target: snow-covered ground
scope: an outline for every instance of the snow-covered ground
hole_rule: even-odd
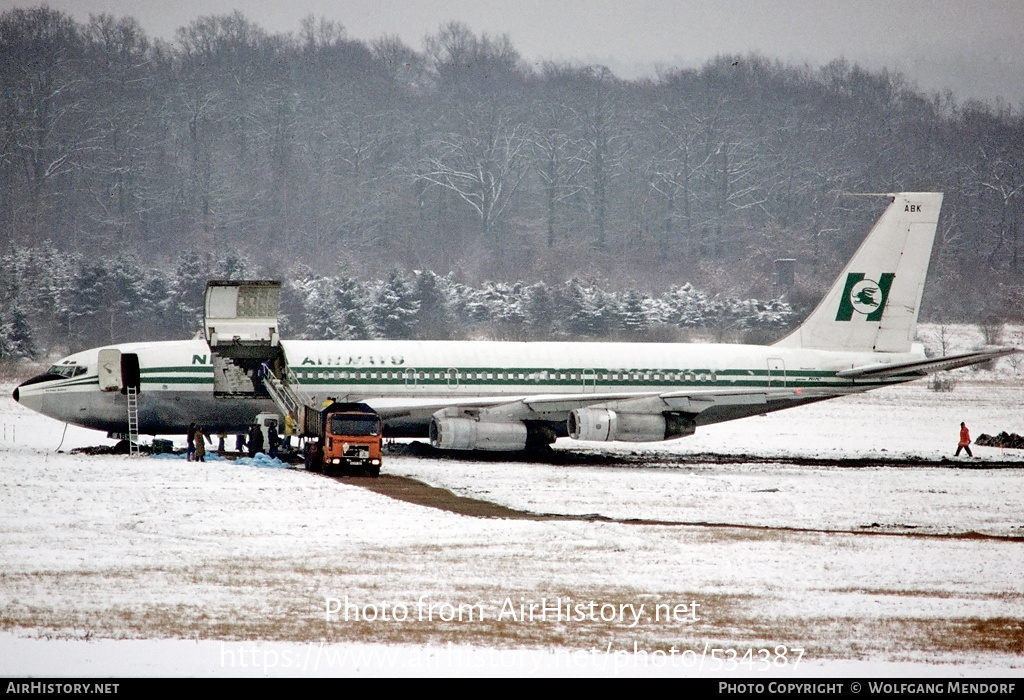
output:
[[[691,438],[660,445],[583,445],[562,440],[557,449],[614,450],[648,457],[641,467],[605,467],[390,458],[383,471],[416,478],[464,494],[529,511],[692,523],[688,525],[647,525],[612,522],[477,519],[396,501],[348,483],[292,469],[261,468],[221,461],[199,464],[144,458],[55,454],[64,427],[0,396],[0,549],[2,553],[0,675],[324,675],[349,674],[758,675],[767,656],[773,675],[1024,675],[1024,454],[978,447],[969,468],[795,466],[792,457],[916,457],[935,462],[955,450],[960,420],[973,432],[1024,432],[1024,383],[1003,370],[993,382],[968,372],[953,393],[930,392],[924,382],[706,428]],[[777,456],[783,463],[689,464],[678,456],[707,454]],[[110,443],[91,431],[68,428],[62,448]],[[991,460],[1018,460],[1023,468],[979,469]],[[328,605],[343,609],[325,620]]]
[[[922,382],[698,429],[693,437],[662,444],[616,445],[610,449],[647,458],[644,467],[553,467],[536,464],[517,465],[514,479],[507,464],[424,460],[390,460],[389,472],[410,476],[464,495],[484,498],[529,511],[604,515],[610,517],[805,528],[854,529],[868,526],[933,533],[982,532],[995,535],[1024,535],[1024,505],[1016,488],[1022,474],[1014,470],[952,469],[948,466],[982,467],[990,462],[1024,461],[1023,451],[972,446],[974,457],[953,459],[962,420],[972,429],[972,436],[1003,431],[1024,433],[1024,383],[969,381],[952,392],[933,392]],[[746,455],[785,461],[876,458],[880,460],[921,460],[937,467],[809,467],[790,464],[679,464],[681,457],[705,458],[710,454],[732,457]],[[609,446],[561,440],[558,449],[608,452]]]

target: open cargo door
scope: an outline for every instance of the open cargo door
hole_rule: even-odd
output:
[[[278,346],[278,311],[280,295],[280,281],[209,281],[206,288],[204,311],[204,331],[211,348],[231,344],[237,345]]]
[[[268,395],[264,384],[260,377],[260,369],[265,363],[279,373],[282,353],[279,341],[277,316],[280,296],[280,282],[274,281],[210,281],[206,287],[204,311],[204,332],[209,343],[214,373],[214,396],[241,398],[264,397]]]

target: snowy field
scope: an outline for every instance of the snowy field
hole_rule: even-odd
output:
[[[75,446],[111,444],[99,434],[69,427],[59,454],[63,426],[20,407],[5,388],[0,399],[0,547],[2,551],[0,675],[709,675],[713,676],[898,675],[1024,676],[1024,453],[976,446],[974,459],[949,462],[963,420],[976,435],[1003,431],[1024,433],[1024,384],[1010,367],[995,375],[967,372],[953,393],[930,392],[924,382],[710,427],[690,438],[660,445],[596,445],[560,441],[556,448],[643,454],[637,467],[575,466],[390,457],[383,470],[521,510],[685,524],[657,525],[601,521],[542,521],[472,518],[396,501],[353,484],[293,469],[65,453]],[[920,458],[930,466],[800,466],[799,458]],[[710,455],[779,458],[768,462],[687,462]],[[1022,468],[985,468],[995,462],[1019,461]]]

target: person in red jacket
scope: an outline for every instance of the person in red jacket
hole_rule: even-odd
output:
[[[963,451],[964,449],[969,457],[974,457],[969,446],[971,442],[970,433],[964,422],[961,422],[960,429],[960,438],[957,449],[954,456],[959,456],[962,449]]]

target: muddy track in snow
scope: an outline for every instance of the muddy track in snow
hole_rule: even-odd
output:
[[[473,451],[437,450],[423,443],[414,442],[407,444],[394,443],[387,447],[387,456],[407,456],[468,462],[505,462],[546,464],[557,466],[594,466],[648,468],[681,467],[699,465],[760,464],[850,468],[881,467],[904,468],[995,469],[1024,469],[1024,451],[1011,450],[1008,454],[1019,458],[1015,459],[985,460],[945,457],[938,460],[913,457],[818,458],[814,457],[703,453],[695,454],[662,454],[649,452],[611,453],[563,451],[547,449],[516,453]]]
[[[597,514],[574,514],[540,513],[514,509],[487,501],[458,495],[446,489],[432,486],[412,478],[384,474],[378,478],[364,477],[330,477],[394,499],[443,511],[473,517],[541,521],[567,521],[600,522],[635,525],[716,528],[771,533],[800,533],[880,536],[897,536],[932,539],[1007,542],[1024,542],[1024,536],[993,535],[971,532],[941,534],[937,533],[914,532],[913,527],[885,526],[874,524],[857,529],[822,529],[782,526],[773,526],[695,521],[674,521],[651,519],[619,519]]]

